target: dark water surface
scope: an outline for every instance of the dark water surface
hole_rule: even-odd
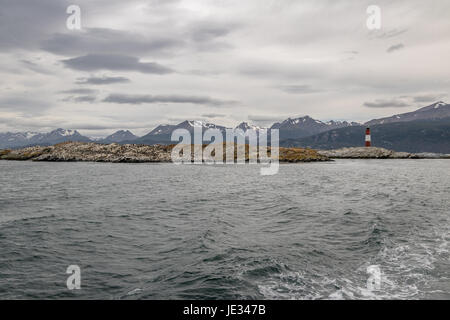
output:
[[[23,298],[187,299],[359,299],[363,298],[450,299],[450,257],[448,243],[450,239],[450,160],[340,160],[332,163],[291,164],[281,165],[279,175],[260,177],[258,165],[206,166],[179,166],[167,164],[44,163],[0,161],[0,299]],[[82,290],[69,291],[66,286],[68,265],[80,265]],[[382,273],[380,290],[367,290],[368,266],[378,266]]]

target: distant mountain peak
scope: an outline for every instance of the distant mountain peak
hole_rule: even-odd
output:
[[[103,139],[99,140],[99,142],[104,143],[117,143],[125,141],[131,141],[137,139],[138,137],[134,135],[131,131],[127,130],[119,130]]]
[[[285,122],[296,123],[305,122],[309,120],[314,120],[314,119],[307,115],[305,116],[294,118],[290,118],[290,117],[286,120],[285,121]]]
[[[448,118],[450,117],[450,105],[442,101],[439,101],[427,106],[419,109],[415,111],[394,115],[394,116],[377,119],[372,120],[366,123],[366,125],[373,125],[390,123],[397,122],[405,122],[419,120],[432,120]]]
[[[436,109],[447,105],[445,102],[441,101],[437,102],[433,105],[432,106]]]
[[[240,129],[244,131],[244,132],[248,130],[259,130],[260,128],[260,127],[252,125],[251,125],[247,122],[243,122],[241,123],[237,126],[236,127],[235,129]]]
[[[26,132],[10,133],[0,134],[0,148],[13,148],[38,145],[44,146],[47,145],[52,145],[58,143],[69,141],[89,142],[92,140],[87,137],[81,135],[77,130],[72,130],[59,128],[47,133]]]
[[[79,134],[77,130],[73,130],[67,129],[59,128],[50,132],[50,134],[57,134],[63,136],[70,136]]]
[[[190,121],[185,121],[179,124],[177,127],[185,127],[186,124],[191,127],[193,128],[196,127],[198,128],[199,127],[207,129],[212,128],[223,128],[223,127],[215,125],[215,124],[205,122],[196,120],[192,120]]]
[[[358,125],[360,124],[336,121],[331,120],[326,123],[322,121],[314,119],[306,114],[305,116],[294,118],[289,118],[285,120],[280,123],[279,122],[272,125],[271,129],[280,129],[280,139],[293,139],[300,138],[316,134],[322,132],[334,129],[350,126]]]
[[[339,121],[331,120],[324,123],[330,126],[338,127],[355,126],[360,126],[361,124],[357,122]]]
[[[187,121],[188,124],[192,127],[201,127],[203,126],[203,122],[199,121]]]

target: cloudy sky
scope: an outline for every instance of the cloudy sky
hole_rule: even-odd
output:
[[[159,124],[180,122],[184,120],[202,120],[233,127],[243,120],[262,126],[289,117],[308,115],[321,120],[345,120],[360,121],[410,111],[438,100],[448,100],[450,80],[450,0],[365,1],[361,0],[122,0],[0,0],[0,131],[46,131],[56,128],[78,129],[81,133],[92,136],[103,136],[120,129],[129,129],[138,134],[145,134]],[[69,30],[66,25],[68,5],[78,5],[81,9],[81,30]],[[369,30],[366,25],[368,5],[381,7],[381,30]]]

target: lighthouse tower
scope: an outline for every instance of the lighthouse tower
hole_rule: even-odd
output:
[[[370,128],[366,128],[365,141],[365,146],[367,147],[371,147],[371,137]]]

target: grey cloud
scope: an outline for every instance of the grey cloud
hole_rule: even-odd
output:
[[[136,55],[147,54],[169,54],[171,50],[184,45],[184,39],[176,38],[154,36],[150,38],[146,36],[126,31],[101,28],[87,28],[81,31],[61,33],[54,34],[48,39],[42,42],[41,47],[42,49],[56,54],[73,56],[74,55],[82,55],[89,52],[102,53],[129,54],[131,53]]]
[[[25,92],[20,94],[20,96],[8,96],[0,98],[0,110],[3,109],[11,111],[21,111],[36,115],[41,113],[52,106],[51,103],[45,102],[47,101],[42,101],[32,97],[28,98],[29,93]]]
[[[96,96],[97,90],[95,90],[87,88],[77,88],[73,89],[65,90],[58,92],[61,94],[71,94],[68,96],[61,100],[67,102],[84,103],[89,102],[87,103],[92,103],[96,101]]]
[[[411,105],[407,103],[402,101],[396,100],[383,100],[379,99],[372,102],[366,102],[365,101],[364,106],[371,108],[379,108],[398,107],[407,107]]]
[[[274,122],[278,121],[283,118],[282,116],[268,115],[248,115],[248,120],[250,120],[256,122]]]
[[[56,54],[68,56],[83,55],[91,52],[100,53],[110,53],[140,55],[172,55],[175,49],[183,48],[193,41],[204,41],[227,34],[227,29],[219,26],[208,27],[206,22],[204,28],[196,28],[188,26],[188,37],[184,37],[187,29],[183,24],[174,24],[166,25],[154,23],[154,28],[143,34],[135,32],[105,28],[89,28],[82,24],[82,30],[70,31],[66,29],[67,7],[73,3],[66,0],[42,0],[38,1],[22,0],[1,0],[0,5],[2,9],[0,16],[0,51],[10,51],[18,48],[31,50],[40,49]],[[122,1],[97,1],[96,3],[80,0],[76,3],[82,8],[82,22],[84,22],[85,14],[101,11],[114,10],[114,6],[118,10],[122,7],[126,7]],[[154,7],[148,13],[149,19],[158,12],[158,8],[167,7],[168,20],[173,9],[169,6],[179,1],[164,1],[159,3],[153,3]],[[129,5],[139,4],[139,1],[128,1]]]
[[[212,22],[211,20],[207,22],[199,23],[193,26],[191,30],[191,36],[194,41],[202,42],[209,41],[216,39],[216,38],[223,37],[230,33],[234,27],[230,25],[221,24]]]
[[[287,93],[292,94],[306,94],[319,92],[319,90],[311,88],[309,85],[287,85],[283,86],[280,86],[279,89]]]
[[[290,64],[283,62],[275,63],[271,63],[268,61],[257,59],[252,60],[254,61],[247,61],[241,64],[239,68],[239,72],[245,75],[253,77],[268,77],[272,78],[276,77],[283,78],[301,79],[320,78],[329,74],[332,68],[332,64],[330,62],[314,63],[298,62],[300,63]]]
[[[386,31],[382,32],[374,31],[371,32],[371,36],[374,38],[381,39],[387,39],[395,37],[407,32],[409,30],[407,29],[393,29]]]
[[[78,116],[71,103],[58,103],[58,108],[47,110],[55,101],[54,93],[73,87],[97,89],[102,84],[120,87],[120,81],[100,79],[102,75],[127,77],[134,82],[124,90],[112,90],[96,99],[100,102],[108,93],[182,93],[188,96],[198,94],[213,97],[232,97],[243,102],[241,108],[198,110],[197,105],[183,105],[189,108],[152,108],[149,104],[144,117],[141,108],[120,108],[118,122],[151,116],[152,121],[159,122],[176,115],[184,119],[203,113],[216,112],[225,113],[224,121],[241,120],[249,114],[257,114],[249,117],[263,121],[277,121],[297,113],[301,102],[302,113],[318,118],[334,117],[338,118],[355,117],[350,120],[369,120],[383,104],[375,98],[395,99],[395,104],[417,106],[430,97],[421,97],[428,94],[448,91],[447,59],[423,59],[423,48],[443,53],[448,51],[448,16],[450,1],[436,0],[432,7],[423,1],[414,0],[389,3],[389,10],[384,10],[382,30],[371,33],[365,27],[365,5],[327,0],[321,4],[315,0],[299,1],[206,1],[196,5],[177,0],[108,0],[71,2],[64,0],[0,0],[0,50],[2,54],[0,98],[0,110],[33,115],[40,112],[52,119],[59,113],[69,118]],[[132,75],[127,71],[152,72],[144,62],[158,62],[179,72],[174,77],[141,77],[137,74]],[[82,7],[82,30],[66,30],[66,7],[73,3]],[[97,125],[99,114],[106,116],[112,105],[103,103],[96,106],[96,112],[85,112],[78,114]],[[55,99],[69,97],[79,100],[92,100],[94,93],[67,93]],[[386,54],[387,47],[402,43],[405,50]],[[10,94],[30,100],[3,103]],[[125,62],[110,61],[110,55],[132,57]],[[37,72],[46,70],[39,67],[49,70],[59,77],[44,77]],[[301,94],[313,89],[324,90],[327,94]],[[224,43],[236,49],[224,53],[216,50],[224,47]],[[152,88],[164,88],[164,91],[138,91],[146,86]],[[389,59],[405,52],[412,53],[402,59]],[[333,28],[321,17],[333,17]],[[264,96],[258,88],[270,88]],[[101,58],[96,62],[92,62],[92,54]],[[300,94],[292,97],[283,91]],[[414,33],[405,31],[414,25]],[[55,60],[67,60],[55,66]],[[404,100],[399,95],[409,95]],[[357,106],[352,101],[362,101]],[[219,89],[224,93],[213,93]],[[366,101],[369,107],[361,105]]]
[[[89,102],[91,103],[96,101],[96,97],[94,96],[77,96],[79,97],[74,97],[73,100],[75,102]]]
[[[66,9],[69,4],[68,1],[40,0],[41,1],[18,0],[2,0],[0,3],[1,10],[0,15],[0,51],[10,51],[18,48],[23,49],[34,49],[38,47],[41,40],[50,34],[65,28],[66,18]]]
[[[26,60],[21,60],[22,64],[26,66],[29,69],[35,72],[42,74],[46,74],[47,75],[52,73],[49,71],[44,67],[43,66],[32,61]]]
[[[81,96],[72,96],[66,97],[63,101],[79,103],[83,103],[87,102],[88,103],[92,103],[96,101],[96,97],[92,95],[85,95]]]
[[[87,95],[88,94],[92,94],[98,91],[96,91],[96,90],[84,88],[75,88],[77,89],[73,89],[61,91],[58,93],[69,94],[83,94]]]
[[[142,95],[120,94],[111,94],[103,100],[105,102],[123,104],[142,104],[165,103],[185,103],[205,105],[212,105],[216,106],[233,103],[232,101],[225,101],[213,99],[209,97],[197,96],[173,95]]]
[[[389,47],[386,51],[389,53],[391,53],[398,50],[403,49],[405,47],[402,43],[398,43],[400,44],[393,45]]]
[[[209,113],[207,114],[202,114],[201,116],[205,118],[218,118],[226,116],[223,114],[212,113]]]
[[[153,74],[161,74],[159,75],[175,72],[171,69],[154,62],[142,62],[137,58],[132,56],[112,54],[90,54],[62,61],[66,67],[76,70],[86,71],[107,70],[134,71]]]
[[[62,125],[63,127],[67,127],[76,128],[76,130],[104,130],[117,128],[117,125],[113,125],[109,126],[105,125],[89,124],[77,123],[76,124],[68,125]]]
[[[83,84],[100,85],[104,85],[118,83],[126,83],[131,81],[127,78],[123,77],[108,77],[104,76],[106,77],[97,77],[81,78],[77,79],[76,84]]]
[[[416,96],[413,98],[414,102],[421,103],[428,103],[435,102],[441,99],[447,95],[445,94],[430,94],[426,95]]]
[[[31,129],[36,130],[42,130],[49,131],[58,128],[63,128],[81,130],[111,130],[116,131],[125,128],[129,129],[148,128],[148,122],[124,122],[119,119],[107,119],[109,120],[101,119],[91,121],[84,119],[70,119],[57,117],[55,118],[43,116],[37,117],[26,115],[14,115],[10,116],[0,117],[0,124],[12,125],[14,129],[12,130],[18,130],[19,127],[24,129],[20,131],[26,131]]]

